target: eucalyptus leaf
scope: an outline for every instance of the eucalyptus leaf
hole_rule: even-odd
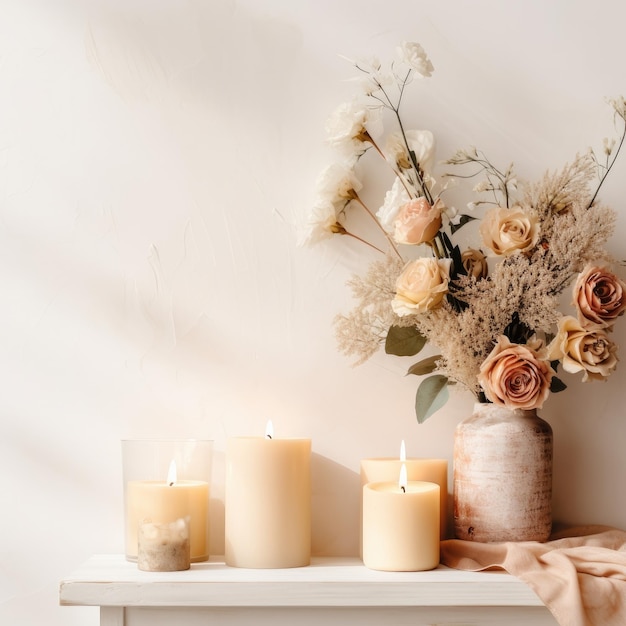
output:
[[[438,410],[445,405],[449,397],[449,393],[447,388],[448,378],[442,375],[433,375],[423,380],[418,388],[416,395],[415,410],[418,423],[422,423]]]
[[[385,342],[385,353],[399,356],[413,356],[419,353],[425,345],[427,340],[419,331],[416,327],[407,327],[391,326],[387,334]]]
[[[451,224],[450,227],[451,234],[453,234],[461,228],[466,224],[478,218],[465,214],[461,214],[458,224]]]
[[[407,372],[407,374],[419,375],[423,375],[430,374],[436,370],[436,362],[441,359],[441,355],[434,355],[418,362],[411,366]]]

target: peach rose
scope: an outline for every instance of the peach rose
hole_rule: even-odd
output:
[[[495,404],[508,408],[530,410],[542,407],[549,394],[551,380],[554,373],[548,361],[546,360],[528,345],[514,344],[505,336],[500,336],[496,345],[481,366],[478,381],[482,387],[487,398]]]
[[[470,248],[464,251],[461,256],[463,266],[466,271],[468,276],[472,276],[477,279],[486,278],[488,274],[488,264],[485,255],[479,250]]]
[[[526,251],[538,242],[539,226],[537,217],[524,211],[518,206],[510,209],[497,207],[486,212],[480,226],[480,231],[483,241],[496,255],[507,256],[519,251]]]
[[[422,197],[412,200],[402,205],[394,222],[394,238],[398,243],[414,245],[432,241],[441,227],[442,222],[441,213],[441,203],[437,200],[432,207],[425,198]]]
[[[449,273],[451,261],[449,259],[439,260],[432,258],[419,258],[408,263],[396,281],[396,294],[392,302],[392,307],[395,313],[401,317],[427,311],[440,305],[448,291]]]
[[[579,323],[586,328],[609,328],[626,309],[626,284],[605,268],[588,265],[578,277],[573,287],[573,304],[577,307]]]
[[[590,380],[605,380],[616,367],[618,360],[616,354],[617,346],[610,340],[606,331],[602,329],[586,329],[572,316],[564,316],[559,321],[557,334],[548,348],[548,357],[552,360],[558,359],[562,361],[563,369],[570,373],[583,372],[583,382]]]

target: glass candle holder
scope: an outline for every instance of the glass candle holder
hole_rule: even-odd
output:
[[[145,571],[180,571],[190,569],[190,563],[189,518],[180,518],[173,522],[160,524],[149,522],[140,523],[138,533],[138,569]]]
[[[190,554],[191,563],[209,560],[209,505],[213,444],[212,440],[141,440],[122,440],[122,455],[124,488],[125,550],[126,559],[132,562],[138,561],[138,535],[141,524],[168,525],[183,519],[188,523]]]

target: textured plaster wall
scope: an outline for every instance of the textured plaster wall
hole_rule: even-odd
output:
[[[472,398],[461,393],[425,425],[418,426],[412,413],[416,379],[403,376],[407,363],[381,354],[356,370],[335,348],[331,319],[353,303],[344,281],[373,257],[357,246],[331,243],[312,250],[297,247],[298,229],[312,200],[315,177],[332,157],[323,140],[325,118],[336,105],[352,96],[351,68],[339,55],[389,57],[400,40],[421,41],[434,62],[436,75],[406,103],[408,124],[434,131],[441,160],[459,148],[477,144],[497,162],[515,161],[520,175],[531,179],[559,166],[612,132],[611,114],[603,98],[626,92],[623,56],[624,3],[553,0],[499,1],[251,0],[0,0],[0,421],[0,469],[0,624],[96,625],[97,609],[58,607],[58,581],[93,553],[123,552],[120,439],[134,437],[207,437],[215,440],[212,547],[215,554],[223,550],[223,450],[227,436],[261,434],[270,417],[279,436],[307,436],[313,438],[313,549],[318,555],[358,553],[358,465],[362,457],[395,455],[403,437],[410,455],[451,458],[454,425],[471,410]],[[626,527],[623,389],[626,375],[622,364],[608,384],[576,385],[549,402],[543,413],[555,430],[554,517],[567,523],[594,522]],[[622,211],[611,251],[620,259],[624,254],[626,156],[604,189],[602,198]],[[624,327],[614,337],[624,346]]]

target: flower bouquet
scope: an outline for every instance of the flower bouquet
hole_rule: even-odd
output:
[[[364,276],[354,276],[348,283],[358,303],[351,312],[336,317],[335,328],[340,350],[362,364],[383,345],[388,354],[414,357],[429,343],[438,353],[413,362],[407,372],[420,377],[415,404],[417,420],[421,423],[447,402],[449,386],[458,384],[471,391],[477,400],[515,409],[540,409],[549,394],[566,388],[557,374],[559,366],[567,373],[582,373],[582,381],[605,380],[617,366],[617,347],[610,336],[613,325],[626,309],[626,285],[611,269],[612,261],[605,247],[616,223],[616,213],[598,200],[598,194],[622,147],[626,133],[626,101],[621,97],[610,101],[619,128],[617,141],[605,140],[602,156],[591,150],[576,157],[558,172],[548,172],[535,184],[519,181],[512,166],[498,168],[478,149],[460,150],[443,163],[450,170],[437,177],[434,170],[434,137],[428,130],[408,130],[400,111],[405,89],[417,79],[426,79],[434,72],[432,63],[419,43],[402,43],[396,59],[385,69],[378,60],[354,62],[363,90],[352,102],[341,105],[330,117],[327,128],[329,141],[340,157],[320,175],[306,240],[311,243],[337,235],[354,239],[382,253],[380,259],[371,262]],[[360,169],[365,159],[377,159],[393,176],[393,184],[375,210],[366,203]],[[468,211],[461,213],[448,204],[447,197],[456,181],[477,177]],[[477,219],[480,244],[462,250],[455,241],[458,231]],[[572,288],[572,307],[561,311],[561,294]],[[363,213],[375,230],[355,217]]]

